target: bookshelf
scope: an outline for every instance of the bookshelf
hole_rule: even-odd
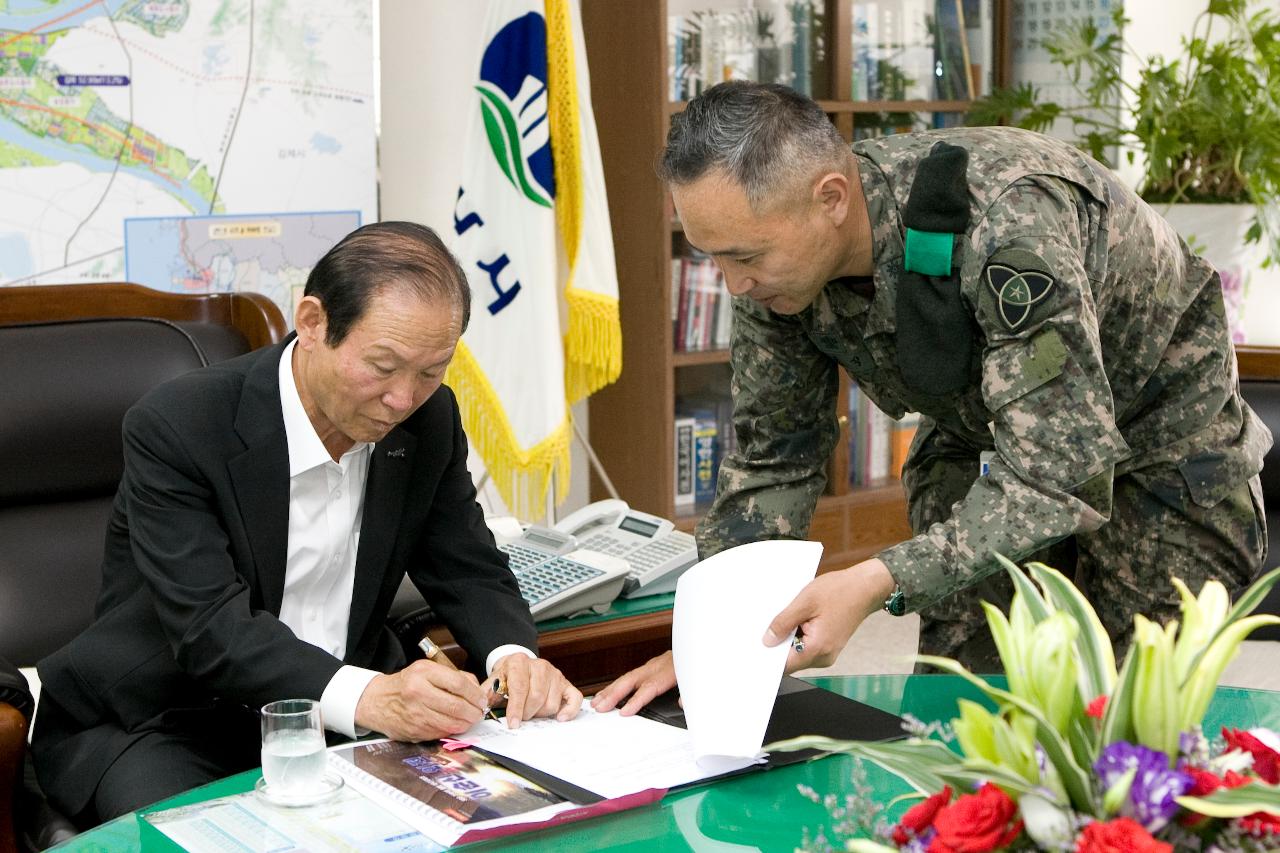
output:
[[[753,14],[809,6],[822,25],[824,56],[808,65],[812,70],[809,90],[847,140],[929,116],[961,115],[969,99],[917,97],[919,87],[902,90],[908,98],[854,100],[857,77],[854,58],[867,55],[857,36],[868,7],[921,11],[941,0],[899,0],[876,3],[824,0],[808,4],[784,0],[582,0],[582,16],[618,266],[623,338],[623,371],[619,381],[595,394],[589,401],[591,442],[619,492],[636,509],[676,519],[679,528],[691,530],[700,515],[675,511],[675,444],[673,432],[677,396],[692,387],[719,386],[727,396],[730,373],[727,350],[679,351],[673,330],[671,261],[686,249],[679,223],[672,220],[669,196],[652,169],[663,148],[670,116],[684,108],[684,101],[671,98],[675,88],[669,66],[670,25],[676,17],[702,12]],[[829,464],[827,493],[820,498],[809,535],[825,544],[822,570],[843,568],[909,536],[903,492],[897,479],[851,488],[847,419],[841,414],[842,436]],[[1012,0],[979,0],[991,44],[982,47],[988,68],[969,70],[980,95],[990,85],[1006,85],[1009,61],[1008,37]],[[848,410],[848,378],[844,378],[838,412]],[[592,500],[606,496],[602,484],[592,475]]]

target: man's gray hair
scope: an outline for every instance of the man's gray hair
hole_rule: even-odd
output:
[[[765,206],[823,170],[842,169],[851,149],[815,101],[785,86],[732,80],[712,87],[688,103],[683,111],[673,116],[664,152],[658,167],[659,176],[668,184],[677,186],[691,183],[713,170],[722,170],[740,185],[754,208]]]

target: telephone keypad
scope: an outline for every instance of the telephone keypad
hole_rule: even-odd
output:
[[[635,548],[633,544],[617,536],[613,536],[606,532],[597,534],[589,538],[583,543],[582,547],[591,550],[615,556],[625,556]]]
[[[508,554],[510,567],[514,573],[547,559],[548,553],[513,544],[504,544],[499,546],[500,550]]]
[[[550,597],[591,579],[606,574],[601,570],[559,557],[547,559],[543,553],[541,562],[516,568],[513,561],[513,572],[519,584],[521,595],[531,607]]]

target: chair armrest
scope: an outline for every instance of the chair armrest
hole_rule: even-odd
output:
[[[14,853],[17,849],[16,813],[14,807],[16,793],[20,784],[27,739],[28,720],[23,713],[9,703],[0,703],[0,853]]]

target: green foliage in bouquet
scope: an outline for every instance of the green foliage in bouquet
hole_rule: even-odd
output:
[[[1008,615],[984,602],[987,619],[1007,677],[1008,689],[996,687],[949,658],[922,656],[920,660],[969,681],[997,706],[995,713],[964,699],[949,727],[959,751],[936,739],[917,736],[886,744],[801,737],[767,747],[782,750],[816,748],[869,760],[900,776],[926,799],[893,828],[881,827],[880,839],[850,839],[846,850],[939,852],[1032,849],[1095,851],[1118,849],[1160,851],[1179,850],[1280,850],[1280,737],[1267,746],[1248,733],[1224,730],[1228,748],[1214,753],[1200,726],[1223,671],[1251,630],[1280,622],[1280,617],[1250,614],[1280,578],[1279,569],[1256,581],[1232,607],[1224,586],[1208,581],[1197,597],[1178,579],[1182,618],[1162,627],[1138,614],[1132,646],[1118,670],[1110,639],[1089,602],[1064,575],[1042,564],[1030,564],[1025,572],[1001,556],[1016,589]],[[957,825],[970,826],[976,814],[988,823],[980,841],[956,847],[948,833]]]
[[[1010,122],[1027,129],[1046,130],[1062,119],[1070,121],[1078,145],[1105,163],[1112,151],[1120,150],[1131,164],[1139,152],[1145,159],[1145,173],[1138,191],[1149,202],[1253,203],[1258,212],[1246,236],[1249,242],[1263,241],[1271,260],[1280,262],[1280,223],[1274,207],[1280,203],[1280,15],[1269,1],[1251,15],[1248,0],[1210,0],[1176,58],[1141,57],[1115,33],[1103,35],[1093,22],[1063,26],[1042,41],[1053,64],[1061,68],[1079,103],[1069,106],[1047,99],[1030,83],[1001,89],[975,102],[967,116],[970,126]],[[1128,80],[1121,75],[1121,61],[1127,55],[1136,63],[1136,75]],[[1113,17],[1117,33],[1128,23],[1118,5]]]

